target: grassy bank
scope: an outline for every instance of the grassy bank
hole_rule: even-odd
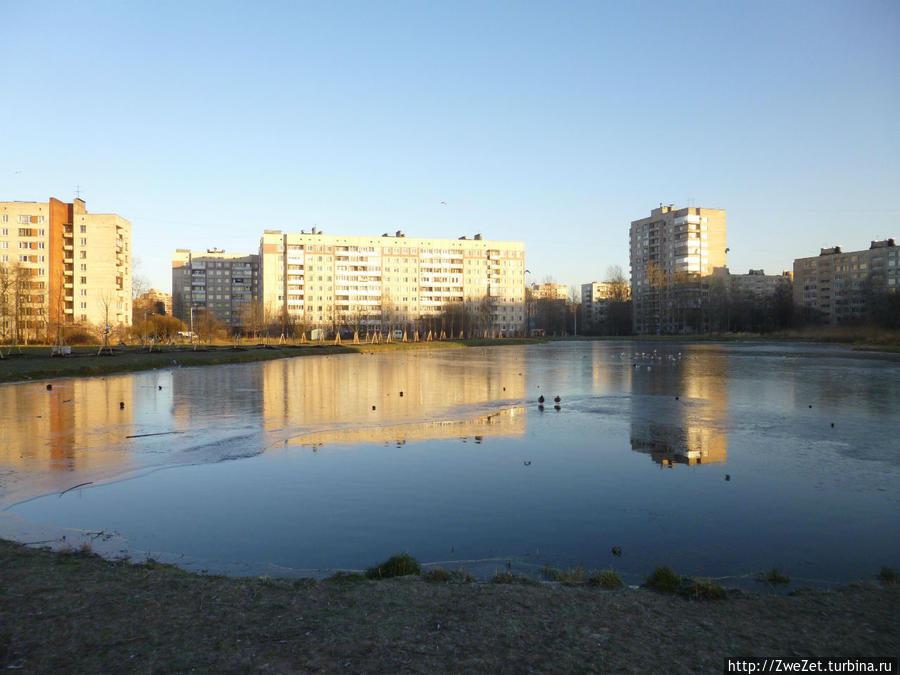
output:
[[[723,599],[702,601],[644,590],[605,590],[596,586],[572,587],[556,583],[471,583],[464,574],[430,582],[416,576],[371,581],[355,574],[324,581],[198,576],[166,566],[107,561],[82,553],[57,554],[0,540],[0,666],[30,672],[273,671],[347,670],[352,672],[535,671],[721,672],[723,656],[895,656],[900,650],[900,631],[896,619],[900,588],[895,585],[858,584],[836,591],[808,591],[789,596],[765,596],[732,591]]]
[[[304,356],[346,353],[368,353],[420,349],[487,346],[522,344],[538,341],[510,339],[488,340],[438,341],[411,343],[398,342],[356,345],[348,344],[246,345],[235,346],[231,344],[201,345],[195,349],[188,345],[154,347],[152,351],[136,346],[116,347],[109,353],[98,355],[98,347],[73,347],[71,356],[51,357],[49,346],[32,346],[12,349],[4,348],[4,358],[0,360],[0,382],[45,379],[59,377],[89,376],[163,368],[173,365],[193,366],[248,362]]]

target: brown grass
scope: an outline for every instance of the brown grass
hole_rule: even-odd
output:
[[[900,635],[896,618],[900,586],[855,585],[836,592],[815,591],[795,596],[763,596],[732,591],[724,601],[705,603],[639,590],[604,591],[586,587],[570,588],[555,584],[428,583],[414,576],[379,581],[361,580],[345,583],[263,578],[233,578],[192,575],[162,564],[141,565],[106,561],[85,553],[64,556],[0,541],[0,667],[32,672],[248,672],[347,671],[360,672],[529,671],[548,672],[721,672],[723,657],[783,654],[814,656],[888,655],[900,652]]]

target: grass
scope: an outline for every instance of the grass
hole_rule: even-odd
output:
[[[877,576],[880,582],[885,585],[896,585],[900,584],[900,573],[894,569],[886,566],[882,568]]]
[[[658,566],[645,580],[644,586],[653,590],[665,593],[676,593],[682,582],[682,577],[668,566]]]
[[[644,586],[661,593],[670,594],[676,594],[692,600],[712,600],[723,599],[727,596],[724,588],[712,580],[681,576],[667,566],[658,566],[646,580]]]
[[[599,570],[593,573],[587,580],[588,585],[610,590],[620,588],[624,585],[617,572],[612,569],[607,570]]]
[[[490,583],[495,584],[508,584],[531,585],[537,585],[539,582],[529,577],[515,574],[509,571],[497,571],[490,580]]]
[[[380,579],[412,575],[421,575],[421,569],[418,561],[407,553],[402,553],[391,557],[384,562],[378,565],[367,569],[365,573],[366,578],[371,579]]]
[[[322,344],[264,345],[260,344],[235,346],[230,343],[211,345],[200,345],[194,350],[190,345],[160,346],[149,352],[137,345],[113,348],[114,354],[97,355],[98,346],[73,346],[71,355],[66,357],[49,357],[50,346],[3,347],[4,358],[0,359],[0,382],[37,380],[61,377],[92,376],[123,372],[129,372],[171,367],[174,361],[181,367],[251,362],[301,356],[398,351],[414,349],[453,348],[526,344],[541,341],[536,339],[503,338],[505,339],[454,340],[408,343],[398,342],[354,345],[345,343],[338,345],[327,343]]]
[[[475,577],[461,569],[452,571],[447,570],[440,567],[436,567],[422,574],[422,579],[427,582],[434,583],[472,583],[476,581]]]
[[[429,584],[416,577],[372,582],[355,573],[336,575],[338,583],[303,579],[261,579],[192,574],[170,566],[105,560],[93,555],[61,555],[0,540],[0,669],[24,672],[477,672],[720,672],[723,650],[736,654],[892,654],[900,650],[900,627],[896,619],[900,586],[869,583],[797,595],[730,594],[725,602],[687,602],[672,596],[643,592],[609,592],[544,584]]]
[[[591,586],[606,589],[612,589],[621,588],[624,584],[615,570],[597,570],[591,573],[586,573],[583,567],[571,568],[567,570],[561,570],[547,566],[539,570],[540,575],[544,580],[556,582],[566,586]]]
[[[767,583],[772,585],[785,584],[790,583],[790,577],[778,568],[773,567],[769,570],[762,572],[757,575],[756,580],[761,583]]]

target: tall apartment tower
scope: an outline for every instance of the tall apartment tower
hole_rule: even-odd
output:
[[[0,329],[7,335],[12,331],[29,337],[52,336],[55,327],[89,323],[99,328],[131,325],[132,307],[131,223],[116,214],[89,214],[82,199],[67,203],[51,198],[46,202],[0,202],[0,271],[15,282],[4,286],[6,291],[0,299]],[[17,293],[18,302],[10,294]]]
[[[237,326],[247,323],[247,313],[259,299],[259,256],[252,254],[230,254],[217,249],[209,249],[205,252],[195,252],[185,249],[177,249],[172,258],[172,314],[191,326],[192,311],[208,310],[226,325]]]
[[[726,210],[695,207],[675,209],[673,205],[660,205],[646,218],[632,221],[630,231],[630,260],[634,331],[639,334],[678,333],[702,329],[703,278],[712,274],[713,268],[726,266]]]
[[[501,331],[522,331],[525,323],[524,281],[525,255],[523,242],[486,241],[479,235],[456,239],[408,238],[401,232],[372,237],[322,234],[314,229],[312,233],[286,234],[276,230],[265,230],[260,243],[260,296],[265,312],[270,315],[287,317],[310,326],[331,326],[348,324],[398,328],[410,326],[421,317],[437,316],[452,307],[482,317],[482,324]]]
[[[845,252],[838,246],[821,249],[819,256],[795,259],[793,265],[794,286],[794,305],[816,311],[830,323],[835,324],[863,318],[871,309],[868,304],[869,298],[880,293],[900,293],[900,247],[896,246],[894,238],[872,242],[868,250]]]

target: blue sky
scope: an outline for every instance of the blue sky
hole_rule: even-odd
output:
[[[376,234],[401,228],[410,236],[457,236],[481,232],[487,239],[524,240],[532,277],[573,284],[602,279],[612,264],[628,272],[628,225],[661,202],[728,209],[729,266],[735,273],[761,267],[774,274],[827,245],[866,248],[871,239],[900,235],[896,212],[900,180],[900,1],[827,2],[459,2],[61,3],[0,0],[0,25],[6,38],[0,52],[0,200],[45,200],[51,196],[70,201],[78,184],[91,212],[115,212],[132,221],[134,254],[154,287],[170,290],[170,255],[177,248],[255,251],[262,229],[297,231],[317,225],[329,234]]]

